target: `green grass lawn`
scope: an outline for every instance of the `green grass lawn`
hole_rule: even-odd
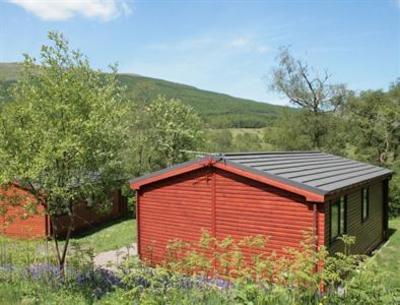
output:
[[[77,244],[83,248],[92,248],[95,254],[102,252],[121,248],[127,246],[132,245],[132,243],[136,242],[136,219],[128,219],[106,224],[93,230],[87,231],[84,234],[71,238],[71,243]],[[32,251],[37,248],[42,249],[46,248],[44,240],[18,240],[0,236],[0,245],[6,243],[25,252]],[[54,244],[51,240],[48,245],[49,245],[50,250],[53,249]]]
[[[376,262],[381,270],[386,273],[392,274],[391,281],[386,284],[395,287],[400,287],[400,217],[393,219],[388,223],[392,233],[388,242],[380,249],[377,252],[371,259],[371,260]]]
[[[126,246],[132,245],[133,242],[136,242],[136,220],[132,219],[117,222],[104,226],[99,229],[91,231],[87,231],[84,235],[77,236],[71,239],[71,241],[85,247],[89,247],[93,248],[95,253],[97,253],[117,249]]]

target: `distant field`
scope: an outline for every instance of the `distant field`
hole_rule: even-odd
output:
[[[0,81],[9,81],[16,80],[18,77],[19,73],[21,69],[21,65],[17,63],[0,63]]]
[[[256,135],[262,138],[264,134],[267,129],[265,128],[218,128],[214,129],[207,129],[207,132],[220,132],[226,130],[231,132],[232,136],[234,136],[246,134]]]
[[[231,131],[233,136],[235,136],[239,134],[244,134],[248,133],[256,135],[262,138],[265,131],[265,129],[263,128],[228,128],[229,131]]]
[[[207,140],[211,142],[209,151],[214,152],[232,152],[271,151],[276,150],[274,146],[266,141],[265,136],[273,127],[266,127],[264,128],[236,128],[214,129],[208,129],[206,136]]]

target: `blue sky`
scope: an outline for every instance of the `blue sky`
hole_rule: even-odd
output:
[[[356,90],[387,88],[390,83],[400,76],[400,0],[316,1],[211,1],[172,1],[62,0],[56,1],[42,0],[12,0],[0,2],[0,62],[22,61],[22,52],[37,56],[41,45],[46,42],[46,33],[50,30],[62,31],[70,41],[73,47],[81,49],[89,58],[94,67],[104,69],[111,63],[119,62],[120,71],[160,78],[196,86],[200,88],[271,103],[286,104],[286,99],[267,90],[267,80],[280,46],[291,46],[293,55],[305,59],[310,65],[323,69],[328,69],[336,82],[348,83],[349,88]]]

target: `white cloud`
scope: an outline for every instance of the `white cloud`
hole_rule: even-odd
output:
[[[269,47],[266,46],[262,44],[258,41],[260,39],[253,39],[246,37],[236,37],[227,43],[228,48],[246,51],[249,52],[255,52],[261,54],[263,54],[270,50]]]
[[[192,38],[194,39],[190,39],[178,41],[172,42],[174,43],[169,42],[165,43],[162,42],[154,44],[149,45],[148,48],[152,50],[161,51],[175,50],[176,51],[191,51],[197,49],[208,48],[213,46],[214,42],[212,39],[208,38]]]
[[[80,15],[89,18],[98,18],[104,21],[108,21],[122,15],[129,15],[132,11],[126,0],[10,0],[8,1],[23,8],[27,11],[32,13],[42,19],[45,20],[57,21],[64,20]]]
[[[230,46],[234,48],[240,48],[248,46],[250,44],[250,40],[248,38],[244,37],[239,37],[234,39],[229,43],[229,47]]]
[[[257,36],[251,38],[247,36],[239,36],[231,38],[226,38],[219,35],[212,34],[210,35],[195,37],[178,41],[160,42],[146,46],[151,50],[163,52],[172,51],[185,53],[201,51],[209,53],[211,49],[213,53],[217,52],[222,53],[225,55],[235,53],[251,53],[264,54],[270,51],[272,49],[265,44],[264,45],[263,39]]]
[[[265,46],[262,45],[262,46],[257,47],[256,49],[258,53],[263,54],[269,51],[270,49],[269,47]]]

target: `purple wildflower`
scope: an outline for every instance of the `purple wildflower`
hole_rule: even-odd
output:
[[[57,266],[50,264],[39,264],[35,265],[30,265],[26,270],[27,274],[30,278],[34,280],[51,279],[60,279],[61,275],[59,268]]]

